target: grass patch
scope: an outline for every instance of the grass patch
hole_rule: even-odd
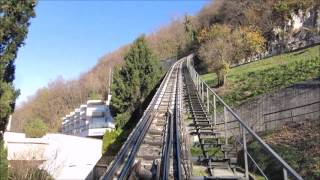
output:
[[[202,150],[199,144],[195,143],[190,147],[190,152],[192,156],[202,156],[203,154]],[[208,151],[208,155],[211,156],[223,156],[223,153],[220,148],[216,147],[209,147],[211,148],[206,148]]]
[[[225,86],[216,90],[229,105],[238,105],[247,100],[262,94],[297,83],[302,81],[320,76],[320,45],[294,52],[284,54],[268,58],[237,67],[231,68],[227,76],[227,82]],[[217,78],[214,73],[210,73],[201,76],[201,78],[211,86],[217,85]]]
[[[194,165],[192,169],[192,175],[195,176],[208,176],[207,169],[206,168],[202,166],[198,166]]]

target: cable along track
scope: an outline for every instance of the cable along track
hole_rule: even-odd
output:
[[[156,93],[135,128],[129,136],[126,142],[125,142],[115,158],[111,163],[104,175],[100,179],[106,180],[113,179],[180,179],[182,178],[180,154],[180,103],[181,76],[181,69],[183,60],[178,60],[168,71]],[[171,164],[173,165],[171,169]]]

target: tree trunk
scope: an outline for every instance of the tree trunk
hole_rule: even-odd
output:
[[[223,71],[219,71],[215,74],[217,74],[217,81],[218,79],[217,87],[221,87],[225,84],[226,78],[226,73],[222,70]]]

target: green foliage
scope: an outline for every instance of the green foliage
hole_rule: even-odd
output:
[[[46,133],[48,129],[46,125],[42,120],[38,119],[35,119],[28,122],[24,125],[24,130],[26,134],[27,137],[33,138],[37,138],[41,137],[46,134]]]
[[[103,138],[103,153],[107,153],[109,155],[115,154],[120,148],[123,142],[125,141],[132,129],[130,125],[136,122],[128,123],[128,122],[132,115],[131,113],[134,111],[141,114],[143,103],[154,88],[158,82],[162,73],[161,67],[158,59],[147,45],[144,36],[137,38],[124,57],[125,63],[121,69],[116,68],[113,77],[112,92],[113,96],[111,104],[112,111],[115,115],[115,119],[117,130],[106,132]],[[123,128],[127,131],[122,131]],[[139,115],[135,116],[139,118]]]
[[[95,91],[91,91],[89,94],[89,99],[102,99],[102,96],[98,93]]]
[[[124,112],[130,113],[137,108],[141,108],[142,103],[148,95],[158,82],[161,75],[161,67],[158,58],[154,56],[154,55],[150,48],[148,47],[144,36],[137,38],[127,53],[124,58],[126,64],[120,69],[116,69],[114,74],[112,88],[112,92],[113,96],[111,106],[112,104],[112,109],[115,114],[123,114],[118,117],[117,125],[121,128],[126,122],[122,120],[127,120],[128,115]]]
[[[124,127],[130,118],[130,114],[129,112],[125,112],[123,113],[117,114],[117,115],[114,119],[117,124],[117,127],[121,128]]]
[[[18,0],[2,1],[0,3],[0,69],[0,131],[4,131],[6,126],[9,115],[13,112],[15,104],[15,100],[19,93],[20,92],[15,90],[12,83],[14,79],[15,69],[14,61],[17,54],[18,48],[22,46],[28,31],[29,21],[30,18],[35,16],[34,7],[36,2],[31,0],[24,1]],[[0,141],[2,138],[0,132]]]
[[[192,156],[202,156],[203,154],[202,150],[199,144],[197,143],[193,144],[190,148],[190,152]],[[207,148],[207,149],[209,156],[222,156],[223,154],[223,153],[220,148],[216,147],[209,147],[211,148]]]
[[[178,51],[178,55],[179,57],[181,50],[182,52],[182,49],[190,50],[191,47],[192,49],[192,44],[194,44],[195,43],[196,35],[195,29],[192,22],[192,16],[186,15],[185,16],[184,21],[184,25],[186,40],[186,44],[185,46],[187,47],[183,47],[179,46]]]
[[[228,26],[224,25],[214,25],[210,27],[201,30],[197,38],[200,44],[200,47],[198,51],[199,56],[208,67],[212,71],[216,73],[218,82],[216,86],[223,86],[229,69],[230,64],[238,62],[243,59],[254,55],[260,53],[264,50],[264,43],[265,41],[260,31],[253,29],[255,28],[244,27],[233,30]]]
[[[8,166],[7,155],[7,151],[4,146],[4,141],[2,140],[0,140],[0,180],[6,180],[8,176]]]
[[[103,148],[102,150],[103,154],[109,149],[111,144],[115,143],[116,140],[119,135],[120,135],[122,131],[119,127],[118,129],[110,131],[108,131],[104,134],[103,139]]]
[[[280,144],[271,144],[271,148],[281,157],[294,169],[301,175],[302,175],[307,179],[314,180],[320,178],[319,167],[320,163],[319,158],[311,157],[311,155],[305,152],[306,150],[284,143]],[[248,151],[254,158],[264,172],[265,172],[269,179],[282,179],[282,169],[280,164],[276,160],[266,153],[266,152],[259,143],[255,142],[251,142],[248,147]],[[255,173],[259,174],[259,171],[253,166],[251,166],[251,172],[255,172]],[[308,141],[313,141],[313,143],[317,143],[317,139],[311,140]],[[315,129],[316,132],[319,129]],[[240,161],[244,161],[241,158]],[[309,138],[304,138],[307,139]],[[303,147],[306,148],[308,147]]]
[[[122,146],[124,142],[125,142],[132,131],[134,126],[133,124],[133,127],[128,128],[128,127],[123,128],[125,129],[117,128],[117,129],[110,132],[106,132],[103,138],[103,154],[105,154],[108,156],[115,156],[118,152]]]
[[[201,148],[195,146],[191,146],[190,148],[190,152],[192,156],[201,156],[203,154]]]
[[[285,87],[304,80],[320,76],[320,70],[319,46],[316,46],[311,48],[269,58],[230,69],[230,71],[227,77],[229,81],[228,86],[228,91],[219,91],[220,94],[228,104],[235,106],[241,103],[259,95],[270,92],[273,90]],[[207,74],[202,76],[203,79],[210,84],[213,85],[218,81],[214,74]]]
[[[318,1],[317,3],[313,0],[302,0],[304,1],[298,0],[283,0],[276,2],[273,7],[275,11],[276,12],[283,13],[287,13],[291,10],[303,9],[303,10],[312,6],[313,5],[318,5],[320,4]]]
[[[283,175],[282,174],[282,170],[281,166],[276,160],[266,153],[266,152],[259,143],[255,142],[253,142],[248,146],[248,150],[251,155],[255,158],[255,160],[266,174],[268,178],[273,179],[281,179]],[[272,145],[271,147],[294,169],[299,171],[300,169],[300,164],[303,157],[303,154],[296,149],[295,148],[284,145]],[[259,172],[253,165],[251,171],[254,171],[255,173],[259,173]]]
[[[287,12],[288,12],[289,8],[287,3],[282,1],[280,1],[274,5],[274,9],[275,11],[280,13]]]

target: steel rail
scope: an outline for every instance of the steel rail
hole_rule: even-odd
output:
[[[182,63],[180,63],[179,66],[180,66],[178,70],[177,77],[176,95],[175,100],[175,107],[174,126],[175,144],[174,142],[175,147],[175,151],[176,167],[176,173],[173,175],[176,177],[174,178],[179,180],[182,179],[181,156],[180,158],[181,153],[180,134],[180,130],[179,130],[181,119],[181,108],[180,110],[181,104],[181,92],[180,94],[181,88],[181,79],[182,67]]]
[[[163,151],[161,170],[162,170],[162,176],[161,176],[163,180],[168,180],[169,178],[170,160],[170,152],[172,148],[173,128],[172,126],[173,124],[173,116],[171,112],[169,110],[167,113],[167,119],[169,122],[168,121],[167,132],[167,136],[165,145]]]
[[[131,166],[133,165],[135,157],[144,139],[147,132],[148,131],[153,119],[154,118],[149,118],[147,122],[139,136],[137,141],[134,146],[132,152],[130,154],[124,167],[120,174],[119,179],[126,179],[126,176],[127,178]],[[172,74],[173,71],[172,71],[169,77],[170,78],[171,78]],[[168,83],[170,79],[169,80],[168,78],[167,83]],[[172,96],[172,95],[173,94],[169,95]],[[170,157],[169,154],[168,157]],[[169,148],[170,150],[170,147]]]
[[[209,91],[215,95],[215,96],[223,105],[233,116],[242,126],[249,134],[253,136],[253,138],[257,140],[262,146],[272,157],[276,159],[277,162],[281,164],[283,168],[287,170],[293,177],[299,180],[303,180],[303,178],[292,168],[274,151],[271,147],[267,144],[249,127],[247,125],[228,105],[224,102],[222,98],[215,93],[206,82],[199,78],[200,82],[204,84],[207,87]],[[192,66],[190,60],[190,58],[194,55],[189,55],[187,58],[187,62],[188,68],[190,75],[192,72],[190,71],[193,71],[194,74],[199,77],[199,74],[195,71],[194,67],[190,67]]]
[[[172,148],[173,130],[173,115],[171,111],[172,101],[170,101],[168,107],[168,109],[166,113],[166,119],[168,123],[167,122],[166,131],[166,140],[162,149],[161,165],[160,170],[161,175],[162,179],[167,180],[169,179],[170,161],[170,153]],[[176,80],[173,84],[173,86],[176,85]],[[170,97],[171,100],[172,98],[173,94],[171,94]],[[173,106],[175,106],[174,104]],[[172,89],[171,90],[172,92]],[[176,94],[176,91],[175,92]]]
[[[174,108],[174,112],[172,112],[170,108],[167,113],[168,124],[167,129],[167,134],[165,146],[163,148],[163,152],[161,168],[161,175],[162,179],[166,180],[169,179],[170,161],[170,157],[171,149],[172,149],[173,155],[176,159],[176,161],[172,163],[176,165],[174,166],[173,167],[173,173],[174,179],[176,179],[180,180],[181,178],[181,172],[180,145],[179,132],[178,127],[179,129],[180,112],[180,108],[178,108],[179,102],[179,97],[180,83],[179,79],[181,72],[181,63],[185,61],[184,60],[177,64],[177,72],[175,84],[176,85],[175,90],[175,99],[173,107]],[[174,150],[172,147],[174,143]]]
[[[123,169],[120,174],[119,179],[125,179],[127,176],[129,172],[130,168],[133,164],[133,162],[137,152],[138,151],[141,144],[142,143],[145,136],[152,122],[152,119],[154,118],[149,118],[148,120],[143,127],[142,132],[140,130],[139,134],[138,139],[133,148],[127,160],[126,164],[125,164]],[[170,74],[166,80],[166,83],[168,83],[172,74],[173,70],[175,65],[174,65],[170,73]],[[154,104],[155,106],[156,100],[152,106],[153,108]],[[159,94],[159,96],[155,99],[158,99],[160,95],[160,93]],[[163,90],[162,88],[159,92],[161,92]],[[148,112],[151,113],[151,112],[152,111]]]

